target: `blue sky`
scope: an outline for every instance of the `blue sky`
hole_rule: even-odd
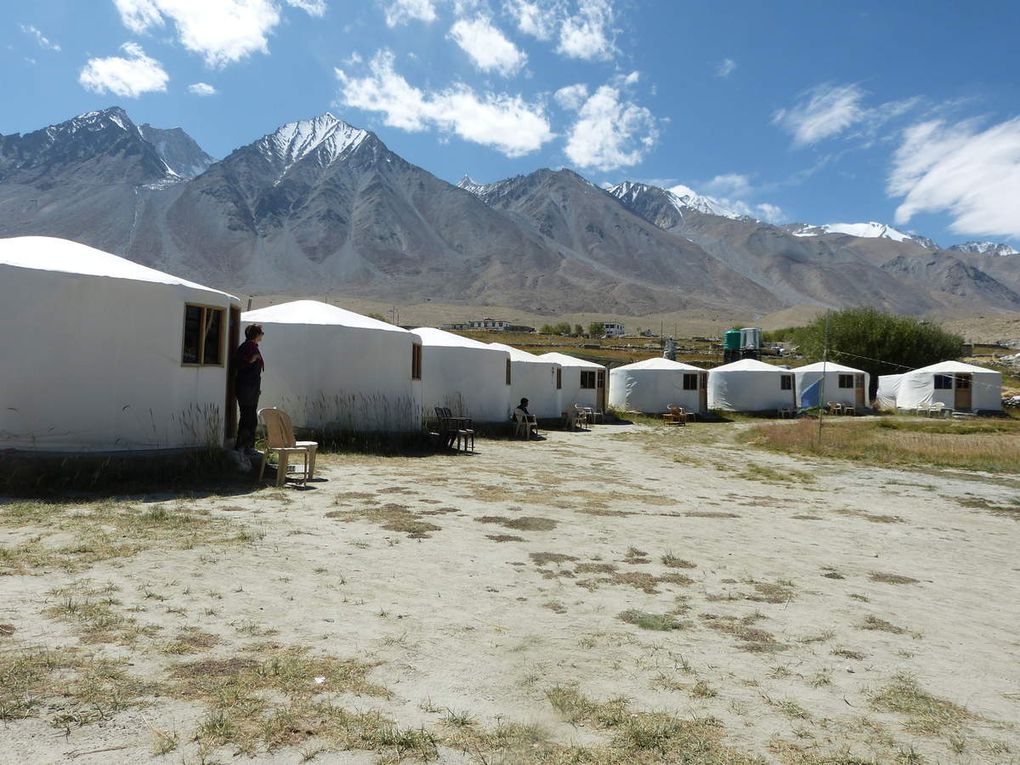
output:
[[[483,183],[545,167],[571,167],[600,185],[636,179],[668,187],[681,183],[765,220],[822,223],[876,220],[931,236],[944,245],[975,238],[1020,242],[1020,61],[1013,42],[1020,25],[1020,2],[871,2],[742,2],[710,3],[622,0],[40,0],[4,4],[0,59],[4,74],[0,133],[27,132],[92,109],[121,104],[136,122],[183,128],[218,158],[288,122],[329,110],[352,124],[374,130],[392,150],[452,183],[466,173]]]

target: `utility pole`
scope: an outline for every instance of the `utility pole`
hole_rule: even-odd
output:
[[[819,408],[818,443],[821,443],[823,417],[825,408],[824,404],[825,398],[825,384],[827,368],[828,340],[829,311],[826,311],[823,335],[823,351],[822,374],[819,392]]]

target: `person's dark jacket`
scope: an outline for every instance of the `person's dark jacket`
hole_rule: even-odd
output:
[[[259,390],[261,381],[261,375],[264,368],[264,361],[258,346],[255,342],[248,340],[239,346],[235,353],[235,385],[238,390]]]

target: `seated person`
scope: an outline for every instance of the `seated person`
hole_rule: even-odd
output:
[[[513,414],[515,420],[528,423],[528,435],[538,437],[537,418],[528,411],[528,406],[529,400],[526,398],[522,398],[517,408],[516,407]]]

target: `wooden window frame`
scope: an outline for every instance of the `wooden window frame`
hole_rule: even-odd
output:
[[[793,389],[793,375],[789,374],[783,374],[781,377],[781,390],[785,391]]]
[[[228,330],[227,313],[227,307],[195,303],[185,303],[184,310],[184,323],[182,327],[181,355],[183,367],[225,367],[228,355],[225,340],[225,334]],[[184,361],[188,309],[196,308],[201,310],[199,321],[200,327],[199,339],[197,347],[198,355],[198,362]],[[208,329],[208,315],[217,311],[220,315],[218,344],[220,352],[220,359],[216,362],[205,362],[205,342]]]
[[[596,390],[596,374],[595,370],[582,370],[580,373],[580,389],[585,390]],[[586,385],[586,380],[590,380],[590,385]]]
[[[411,380],[422,380],[422,346],[417,343],[412,343],[412,350]]]
[[[848,374],[840,373],[838,376],[838,389],[847,389],[851,390],[855,388],[855,374]],[[848,380],[850,384],[845,384]]]
[[[682,389],[686,391],[689,390],[698,390],[699,374],[697,373],[683,373]]]
[[[556,389],[561,391],[562,387],[562,367],[557,367],[555,371],[556,373]]]
[[[953,390],[953,375],[935,374],[933,382],[933,388],[936,390]]]
[[[511,359],[508,357],[506,360],[506,385],[512,385],[512,366]]]

